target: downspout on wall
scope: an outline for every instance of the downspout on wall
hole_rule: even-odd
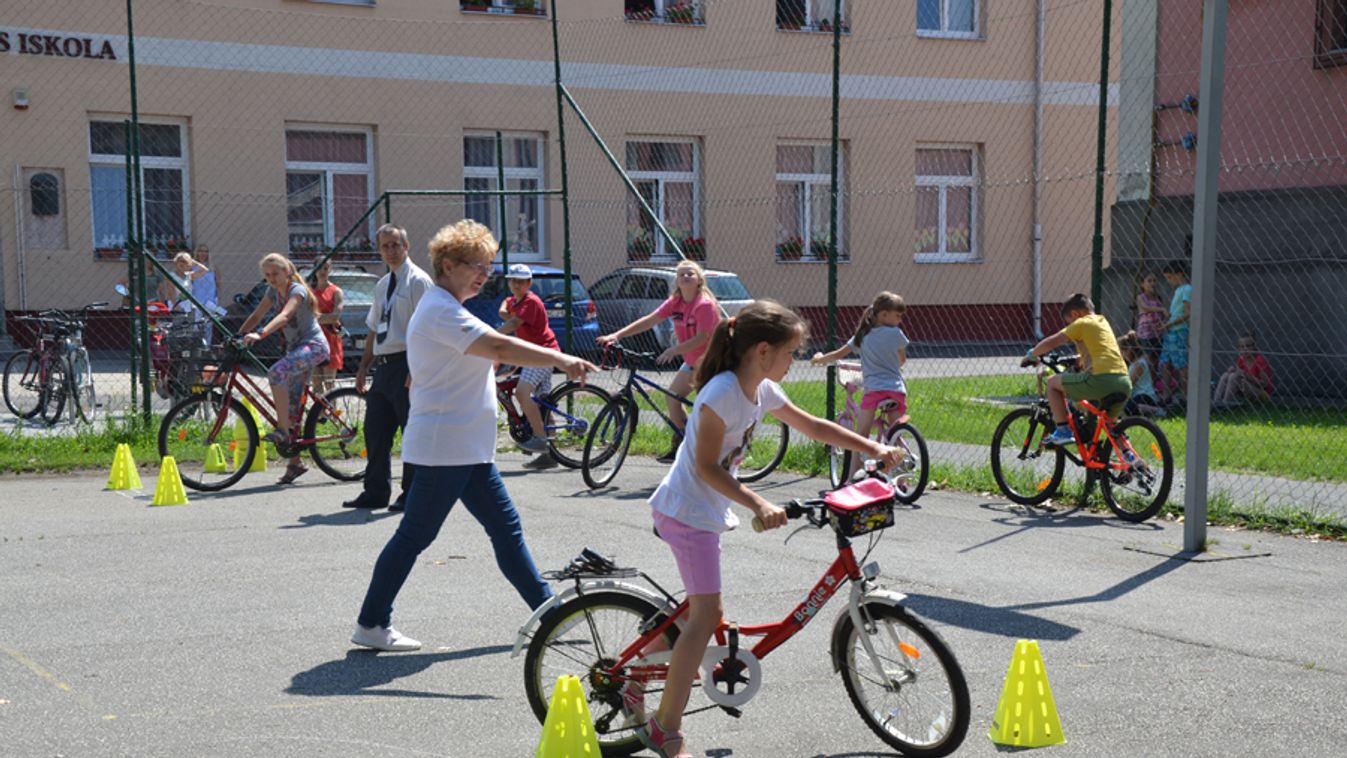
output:
[[[1031,236],[1032,252],[1032,283],[1031,330],[1035,340],[1041,340],[1044,335],[1042,329],[1042,226],[1041,222],[1042,202],[1041,172],[1042,168],[1043,92],[1045,49],[1046,0],[1037,0],[1035,43],[1033,143],[1033,175]]]

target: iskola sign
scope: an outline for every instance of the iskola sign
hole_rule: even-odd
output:
[[[0,53],[8,53],[12,55],[30,55],[52,57],[81,58],[99,60],[118,60],[111,40],[57,33],[49,33],[0,29]]]

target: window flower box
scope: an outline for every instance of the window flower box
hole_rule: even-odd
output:
[[[692,237],[682,240],[681,245],[685,257],[694,261],[705,261],[705,242],[704,238],[698,237]]]
[[[802,258],[804,250],[804,239],[796,236],[777,243],[776,250],[776,256],[778,261],[798,261]]]
[[[627,247],[627,251],[628,259],[632,261],[645,261],[650,259],[654,252],[655,246],[654,241],[649,234],[644,232],[628,240]]]

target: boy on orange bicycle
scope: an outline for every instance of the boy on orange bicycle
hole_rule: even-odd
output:
[[[1067,326],[1059,332],[1044,339],[1028,351],[1022,365],[1034,364],[1042,355],[1073,341],[1081,357],[1081,373],[1056,374],[1047,381],[1048,400],[1056,429],[1042,441],[1045,446],[1059,446],[1074,442],[1074,436],[1068,424],[1068,400],[1098,400],[1116,394],[1124,398],[1116,406],[1104,409],[1115,418],[1121,414],[1123,403],[1131,394],[1131,384],[1127,368],[1110,324],[1104,316],[1095,313],[1091,299],[1082,292],[1073,295],[1062,305],[1061,314]]]

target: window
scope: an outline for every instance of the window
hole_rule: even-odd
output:
[[[978,210],[979,150],[971,146],[924,146],[916,151],[915,228],[915,260],[919,262],[951,262],[978,260]]]
[[[140,123],[139,131],[143,219],[146,248],[172,252],[190,247],[189,200],[186,190],[188,176],[185,125],[170,123]],[[96,121],[90,123],[91,198],[93,218],[93,243],[95,249],[121,254],[128,238],[127,187],[125,171],[126,135],[122,121]]]
[[[691,140],[628,141],[626,145],[626,170],[642,197],[681,246],[704,249],[700,228],[700,189],[699,185],[700,159],[698,142]],[[636,200],[628,199],[627,224],[628,256],[630,260],[676,257],[653,222]]]
[[[27,201],[24,205],[21,225],[27,249],[64,250],[68,248],[66,234],[64,192],[64,174],[63,169],[24,167],[21,174],[27,187]],[[122,252],[118,248],[114,257],[121,257]]]
[[[831,175],[832,153],[830,144],[810,145],[778,145],[776,151],[776,259],[780,261],[826,261],[828,257],[829,232],[831,220]],[[844,243],[845,215],[845,195],[844,149],[839,164],[838,229],[839,259],[846,259],[846,247]]]
[[[60,215],[60,186],[57,177],[50,173],[42,172],[32,176],[29,182],[31,213],[35,216],[44,217]]]
[[[461,10],[469,12],[497,13],[501,14],[546,16],[546,0],[461,0]]]
[[[488,226],[499,240],[504,237],[510,254],[540,259],[544,258],[545,229],[542,203],[539,195],[513,195],[505,197],[505,227],[498,215],[498,195],[475,195],[466,197],[466,215]],[[544,188],[543,135],[501,135],[506,190],[540,190]],[[494,135],[469,135],[463,139],[464,190],[497,190],[498,176]]]
[[[919,34],[934,36],[961,37],[972,37],[978,35],[979,0],[917,0],[917,29]]]
[[[776,28],[786,30],[823,31],[831,32],[833,20],[837,11],[834,0],[776,0]],[[844,0],[841,7],[842,31],[849,31],[846,0]]]
[[[704,24],[700,0],[625,0],[625,15],[628,21],[645,21],[688,24]]]
[[[605,277],[592,286],[589,291],[592,297],[596,299],[610,299],[615,297],[618,288],[622,281],[622,275]]]
[[[286,129],[286,189],[289,251],[304,257],[332,247],[354,228],[370,206],[373,178],[371,132],[367,130],[314,127],[291,127]],[[373,253],[371,238],[374,220],[370,218],[350,236],[346,249]]]
[[[1337,66],[1347,64],[1347,0],[1318,0],[1315,35],[1315,66],[1321,68]]]

